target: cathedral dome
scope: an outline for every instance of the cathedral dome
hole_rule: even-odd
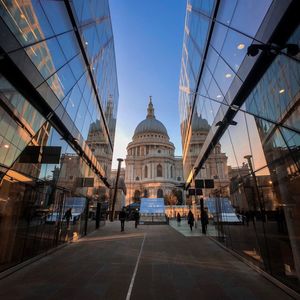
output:
[[[146,119],[140,122],[137,126],[135,130],[134,135],[135,136],[139,134],[154,132],[155,133],[159,133],[168,136],[167,130],[166,129],[162,122],[161,122],[155,118],[154,114],[154,110],[151,98],[150,96],[150,100],[147,111],[148,111]]]
[[[192,130],[195,131],[209,131],[210,129],[210,125],[208,124],[207,120],[202,118],[201,115],[199,117],[197,113],[195,114],[194,115],[192,121]]]
[[[156,118],[150,119],[146,118],[146,119],[139,123],[135,130],[134,135],[151,132],[160,133],[166,135],[168,135],[165,127],[159,120],[155,119]]]

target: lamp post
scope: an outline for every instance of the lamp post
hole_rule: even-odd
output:
[[[117,194],[118,184],[120,172],[121,166],[121,162],[124,160],[120,158],[116,159],[118,160],[118,167],[116,179],[115,184],[113,197],[111,213],[110,220],[112,223],[114,219],[114,214],[116,198]]]
[[[251,162],[252,155],[247,155],[243,157],[247,160],[249,167],[254,183],[254,187],[257,197],[259,204],[260,209],[263,220],[264,222],[264,206],[261,200],[260,194],[258,186],[258,184],[257,180],[256,175],[253,169],[252,160]],[[254,209],[256,212],[256,202],[254,198]]]
[[[251,162],[252,155],[247,155],[243,157],[247,160],[247,161],[250,171],[251,174],[253,179],[256,192],[257,196],[258,197],[259,197],[259,193],[257,188],[256,190],[257,185],[256,182],[256,176],[253,170],[252,160]],[[257,209],[256,204],[255,198],[254,196],[253,207],[254,211],[256,212]]]
[[[247,160],[252,177],[254,181],[254,187],[257,197],[261,214],[262,222],[262,227],[263,233],[266,252],[266,254],[267,258],[264,258],[264,254],[260,250],[266,270],[271,270],[271,266],[269,258],[270,258],[270,254],[268,242],[266,238],[265,221],[265,212],[264,207],[261,200],[256,175],[253,169],[252,160],[251,162],[252,155],[247,155],[243,157]],[[256,231],[255,218],[253,215],[253,225],[255,230],[255,234],[258,242],[257,232],[256,234]],[[254,205],[255,215],[256,213],[256,205],[255,196],[254,198]],[[260,246],[258,243],[258,248],[260,248]]]

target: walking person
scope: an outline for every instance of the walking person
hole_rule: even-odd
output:
[[[124,227],[126,216],[125,208],[123,207],[121,212],[119,214],[119,219],[121,223],[121,232],[125,231],[124,230]]]
[[[181,222],[181,216],[179,212],[177,214],[177,225],[180,226]]]
[[[66,225],[69,230],[70,219],[71,221],[72,215],[72,208],[69,208],[65,213],[63,219],[66,219],[67,224]]]
[[[135,227],[136,229],[139,223],[140,215],[138,209],[136,209],[134,213]]]
[[[250,212],[248,210],[247,212],[246,210],[245,215],[246,226],[249,227],[250,216]]]
[[[205,234],[206,234],[207,230],[208,218],[208,214],[206,210],[203,210],[201,213],[201,217],[202,233]]]
[[[187,217],[189,226],[190,226],[190,227],[191,232],[194,225],[194,216],[192,212],[191,211],[190,209]]]

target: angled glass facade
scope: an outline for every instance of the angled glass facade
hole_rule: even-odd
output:
[[[247,260],[294,290],[300,292],[300,217],[300,166],[299,162],[300,144],[300,97],[300,54],[292,55],[286,51],[284,44],[300,44],[300,30],[299,23],[293,12],[300,8],[296,0],[283,2],[270,0],[262,1],[211,1],[189,0],[187,4],[179,92],[179,107],[181,115],[181,130],[185,181],[187,188],[194,188],[196,179],[214,179],[214,187],[203,191],[204,205],[208,208],[214,202],[214,210],[211,215],[211,226],[215,226],[219,235],[215,238]],[[247,55],[248,46],[255,45],[273,45],[273,49],[266,47],[253,56]],[[238,221],[234,225],[230,220],[224,208],[229,199]],[[194,137],[203,134],[203,141],[195,156]],[[209,124],[205,129],[194,126],[199,116]],[[216,153],[223,154],[227,159],[220,160]],[[283,48],[280,52],[277,47]]]
[[[76,1],[5,0],[0,2],[0,195],[0,271],[6,269],[69,240],[77,237],[95,228],[96,207],[98,202],[98,213],[105,209],[107,205],[109,183],[118,101],[118,89],[113,35],[108,1]],[[64,213],[71,208],[71,219]]]

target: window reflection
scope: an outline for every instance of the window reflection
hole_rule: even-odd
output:
[[[299,64],[285,55],[278,55],[252,90],[241,107],[230,105],[236,98],[251,65],[246,57],[246,51],[260,27],[272,1],[253,1],[246,4],[242,1],[221,1],[215,22],[210,44],[205,40],[200,47],[209,47],[201,78],[194,78],[187,64],[195,66],[199,63],[199,67],[194,70],[194,74],[200,74],[201,61],[195,55],[195,46],[206,37],[207,32],[196,31],[206,26],[203,18],[202,1],[190,1],[187,7],[186,24],[180,78],[179,96],[183,150],[184,178],[193,187],[195,181],[191,180],[193,173],[197,171],[197,178],[209,178],[214,180],[214,188],[202,188],[204,203],[209,211],[215,238],[282,282],[298,291],[300,274],[299,214],[300,208],[296,199],[300,199],[299,180],[300,176],[299,99]],[[299,26],[289,39],[288,43],[298,43],[300,34]],[[196,98],[192,88],[195,81],[199,82]],[[226,118],[234,115],[235,124],[230,123]],[[220,133],[219,127],[226,124],[224,131]],[[187,41],[192,37],[196,40],[194,44]],[[195,31],[202,36],[195,38]],[[255,6],[255,11],[250,9]]]
[[[47,16],[47,20],[48,19],[55,34],[57,34],[68,31],[72,29],[72,25],[67,12],[66,7],[64,3],[60,1],[41,1],[42,6],[44,11]]]
[[[270,6],[273,0],[254,1],[246,2],[239,0],[235,8],[234,14],[231,21],[230,26],[234,28],[238,28],[242,32],[251,36],[254,37]]]
[[[17,62],[21,61],[22,55],[29,56],[18,67],[21,75],[27,74],[31,70],[28,80],[38,90],[34,98],[27,99],[18,92],[18,87],[24,94],[29,93],[27,87],[20,89],[20,82],[15,82],[16,88],[0,75],[0,241],[0,271],[67,241],[76,238],[95,229],[95,217],[96,207],[100,205],[101,217],[103,221],[108,207],[109,192],[102,181],[82,157],[84,152],[86,159],[93,164],[101,175],[109,178],[110,174],[113,144],[116,121],[116,110],[118,99],[118,92],[112,33],[107,1],[72,1],[75,17],[90,62],[97,91],[93,87],[75,33],[63,1],[23,1],[15,0],[0,2],[0,14],[10,31],[4,30],[8,36],[7,51],[18,50],[13,54]],[[37,102],[45,111],[50,107],[53,111],[45,113],[45,118],[35,109]],[[63,137],[52,127],[55,117],[60,119],[65,126],[55,123]],[[106,120],[102,120],[96,93],[101,102]],[[71,209],[72,218],[67,221],[66,212]]]

